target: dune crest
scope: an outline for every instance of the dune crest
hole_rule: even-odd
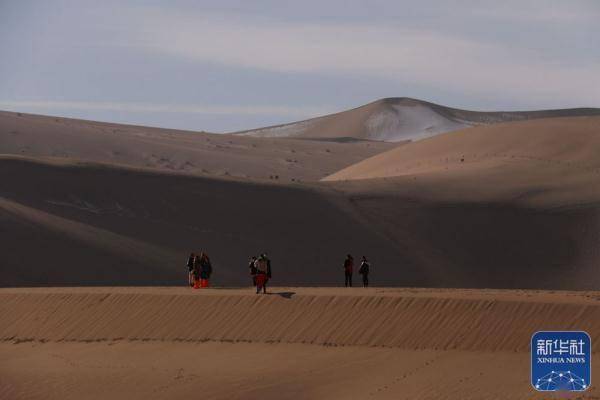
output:
[[[315,181],[342,168],[395,146],[389,143],[348,141],[318,141],[291,139],[274,140],[223,134],[215,134],[109,123],[0,111],[0,155],[5,155],[99,163],[179,174],[287,183],[299,181]]]
[[[85,342],[122,340],[139,341],[172,341],[195,342],[211,341],[277,343],[297,343],[342,346],[381,346],[408,349],[466,350],[471,351],[528,351],[530,334],[545,327],[549,329],[566,329],[575,325],[591,334],[595,350],[600,349],[600,293],[589,293],[465,290],[354,289],[332,288],[327,289],[273,288],[271,295],[254,295],[251,289],[220,289],[198,292],[183,288],[122,288],[63,289],[0,289],[0,315],[3,323],[0,329],[0,340],[70,341]],[[497,335],[499,329],[505,334]]]
[[[302,121],[236,132],[241,135],[260,137],[290,137],[323,138],[350,137],[368,140],[395,142],[410,140],[419,140],[440,134],[474,126],[543,118],[600,115],[600,109],[590,108],[560,109],[556,110],[483,112],[464,110],[448,107],[412,98],[399,97],[382,99],[353,109]]]

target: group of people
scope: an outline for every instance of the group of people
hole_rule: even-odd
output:
[[[200,252],[199,254],[191,253],[188,260],[187,266],[189,271],[188,282],[191,287],[196,288],[206,288],[210,286],[210,278],[213,271],[210,259],[205,252]],[[265,252],[260,255],[251,257],[248,268],[258,295],[260,292],[267,293],[267,282],[272,278],[271,261]],[[349,253],[343,263],[343,268],[345,276],[345,287],[352,287],[352,278],[354,270],[354,259]],[[369,282],[370,264],[365,256],[362,257],[358,272],[362,277],[363,286],[368,288]]]
[[[271,260],[267,256],[265,252],[258,257],[254,256],[250,258],[249,265],[248,264],[250,274],[252,278],[253,284],[256,288],[257,295],[262,290],[265,295],[266,293],[267,282],[271,279],[272,275],[271,266]]]
[[[343,267],[345,275],[345,287],[352,287],[352,279],[354,267],[354,260],[352,255],[348,254],[343,264]],[[364,287],[368,287],[369,283],[369,279],[368,278],[370,270],[370,265],[368,261],[365,256],[362,256],[361,263],[359,268],[358,273],[362,275],[362,281]]]
[[[206,288],[210,286],[210,279],[212,272],[212,265],[209,256],[204,252],[200,252],[199,254],[191,253],[188,259],[187,265],[188,269],[188,282],[190,286],[196,289],[201,288]]]

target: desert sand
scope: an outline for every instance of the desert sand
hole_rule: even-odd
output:
[[[298,136],[273,138],[270,132],[229,135],[178,131],[12,113],[0,113],[0,239],[4,248],[0,260],[0,399],[156,398],[321,399],[502,399],[545,398],[529,386],[529,339],[536,330],[586,329],[597,353],[600,333],[600,246],[600,166],[598,161],[600,117],[568,115],[594,113],[589,108],[525,114],[475,113],[402,99],[373,103],[361,111],[338,114],[300,133],[293,124],[276,134]],[[188,252],[207,250],[213,261],[212,289],[193,290],[186,287]],[[371,288],[335,288],[343,283],[342,261],[348,252],[372,261]],[[249,288],[248,257],[266,251],[274,264],[270,295],[257,295]],[[595,385],[577,398],[599,398]],[[384,143],[409,138],[423,140]]]
[[[486,176],[500,170],[507,176],[511,175],[528,174],[537,185],[544,170],[546,181],[554,181],[556,187],[566,187],[565,174],[571,178],[577,175],[582,183],[589,176],[600,175],[600,159],[596,156],[600,150],[600,117],[576,117],[543,119],[481,126],[454,132],[415,142],[408,146],[402,146],[364,160],[324,178],[325,181],[384,178],[410,175],[414,176],[440,174],[480,175],[482,181],[486,181]],[[484,192],[483,188],[476,193],[472,193],[473,197]],[[520,177],[510,176],[515,181]],[[501,189],[506,189],[507,185],[502,185]],[[507,184],[511,183],[507,177]]]
[[[148,398],[280,399],[284,398],[413,399],[548,398],[534,393],[529,384],[529,343],[532,332],[543,329],[587,329],[597,352],[600,332],[600,292],[474,290],[302,288],[288,287],[272,288],[269,295],[254,295],[251,289],[194,289],[166,288],[65,288],[0,290],[0,356],[0,397],[13,399]],[[594,387],[578,398],[595,399],[598,390]]]

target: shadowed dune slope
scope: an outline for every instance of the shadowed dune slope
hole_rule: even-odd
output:
[[[540,330],[582,329],[590,333],[595,351],[600,348],[600,305],[598,292],[570,293],[487,291],[382,290],[285,288],[271,295],[253,295],[250,290],[215,289],[196,292],[182,288],[144,289],[84,288],[47,290],[0,290],[0,340],[73,341],[102,341],[121,340],[273,342],[315,344],[339,346],[378,346],[418,349],[528,352],[531,333]]]
[[[383,268],[378,278],[382,280],[400,276],[395,267],[398,261],[410,266],[409,258],[398,253],[393,243],[341,211],[321,192],[301,186],[268,185],[179,175],[154,173],[89,164],[51,164],[12,158],[0,159],[0,218],[1,224],[0,239],[11,252],[3,252],[0,267],[1,286],[23,285],[174,285],[187,283],[187,257],[191,251],[207,251],[215,266],[214,283],[218,285],[247,285],[251,282],[247,265],[248,257],[267,251],[274,262],[274,278],[278,284],[334,284],[340,280],[341,264],[346,253],[367,250],[377,253]],[[425,285],[426,280],[413,265],[412,277]]]
[[[395,146],[390,144],[373,142],[329,142],[287,139],[276,140],[200,132],[192,132],[34,115],[0,111],[0,154],[80,160],[174,172],[175,173],[208,176],[233,176],[248,179],[278,182],[289,182],[293,180],[317,180],[335,171]]]
[[[178,285],[187,282],[186,258],[190,251],[206,250],[214,261],[214,285],[250,285],[247,262],[249,256],[266,251],[273,260],[273,285],[337,285],[343,282],[342,263],[345,254],[367,255],[373,263],[371,285],[500,288],[594,289],[600,288],[600,276],[597,272],[600,213],[595,205],[566,205],[550,208],[504,199],[494,202],[433,200],[422,196],[433,193],[433,183],[409,179],[400,182],[372,181],[331,182],[315,186],[293,185],[269,185],[108,167],[103,165],[43,163],[24,159],[0,158],[0,240],[11,251],[3,252],[0,267],[0,286],[111,285]]]
[[[406,140],[416,140],[476,125],[543,118],[600,115],[600,109],[586,108],[512,112],[480,112],[456,109],[416,99],[400,97],[382,99],[357,108],[325,116],[292,123],[249,130],[237,133],[244,135],[264,137],[300,137],[319,138],[348,137],[395,142]]]
[[[484,280],[495,287],[543,287],[553,281],[557,288],[575,287],[577,281],[589,288],[598,288],[600,284],[598,240],[600,236],[600,117],[577,117],[508,123],[475,128],[446,134],[410,144],[373,157],[325,178],[327,186],[348,199],[349,209],[362,217],[365,223],[375,226],[391,240],[404,246],[404,251],[419,257],[421,267],[434,271],[440,276],[449,274],[469,287],[473,282]]]

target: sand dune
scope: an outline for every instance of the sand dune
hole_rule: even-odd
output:
[[[542,329],[587,329],[597,352],[600,337],[598,292],[552,292],[473,290],[273,288],[273,295],[253,295],[250,289],[193,291],[181,288],[55,288],[47,289],[0,289],[0,356],[0,395],[4,398],[58,399],[83,398],[188,398],[196,396],[219,399],[364,398],[384,399],[547,398],[535,393],[529,385],[529,343],[532,332]],[[595,398],[598,389],[594,386],[579,398]]]
[[[0,340],[77,341],[147,340],[192,342],[213,341],[280,343],[300,343],[339,346],[377,346],[416,349],[487,351],[528,351],[531,334],[543,327],[561,330],[577,324],[578,328],[590,332],[595,352],[600,348],[600,292],[548,292],[409,289],[283,288],[271,289],[271,295],[255,295],[251,289],[217,289],[197,291],[187,288],[112,288],[2,289],[0,307],[3,325],[0,329]],[[494,334],[501,328],[505,335]]]
[[[237,132],[242,135],[262,137],[297,137],[320,138],[346,137],[393,142],[409,140],[417,140],[472,126],[542,118],[573,116],[600,115],[600,109],[586,108],[512,112],[478,112],[451,108],[411,98],[385,98],[351,110],[298,122]]]
[[[572,287],[577,276],[585,276],[590,288],[600,287],[600,275],[597,271],[600,254],[595,244],[600,240],[600,167],[597,156],[600,143],[600,119],[596,117],[579,117],[518,122],[473,128],[420,141],[366,160],[326,178],[327,185],[349,198],[350,208],[368,224],[375,226],[391,240],[403,246],[403,252],[419,255],[422,268],[430,269],[440,276],[460,274],[460,280],[467,286],[483,279],[495,287],[533,287],[546,284],[561,275],[561,282],[556,288]],[[502,270],[506,275],[496,274]]]
[[[0,352],[6,363],[0,363],[0,397],[10,399],[166,399],[187,399],[197,397],[215,399],[384,399],[388,400],[473,399],[548,399],[547,395],[534,392],[527,379],[529,375],[528,354],[508,352],[479,352],[428,350],[406,350],[394,348],[342,347],[290,344],[207,342],[201,343],[138,341],[129,341],[82,343],[0,343]],[[578,399],[596,399],[599,393],[593,385],[586,394],[579,394]],[[592,362],[594,371],[600,366],[596,356]]]
[[[14,251],[3,253],[0,268],[0,286],[99,285],[176,285],[186,282],[185,260],[190,251],[206,250],[212,257],[216,267],[214,285],[246,285],[249,279],[246,267],[247,257],[266,250],[276,264],[275,285],[339,285],[342,279],[340,263],[348,252],[369,257],[374,264],[373,285],[488,288],[600,289],[600,276],[595,269],[600,259],[600,231],[598,143],[598,117],[543,119],[472,128],[401,146],[353,165],[315,184],[234,176],[199,175],[166,168],[141,168],[133,155],[127,166],[97,157],[100,144],[86,153],[75,128],[69,140],[55,132],[65,145],[72,145],[84,160],[69,156],[45,158],[41,149],[37,156],[0,156],[0,240]],[[280,143],[305,143],[309,146],[331,146],[332,142],[239,137],[279,151]],[[309,153],[298,175],[316,179],[326,160]],[[235,156],[223,158],[222,163],[258,174],[262,161],[251,156],[245,165]],[[30,248],[43,255],[43,269],[26,268]],[[333,143],[357,150],[356,156],[366,157],[364,143]],[[164,131],[155,143],[159,147],[172,141]],[[335,164],[345,155],[341,148],[330,156]],[[132,137],[147,135],[132,128]],[[180,153],[168,146],[167,153],[176,156]],[[31,140],[44,135],[43,126]],[[104,136],[89,133],[95,140]],[[46,117],[32,117],[46,122]]]
[[[2,286],[97,285],[177,285],[186,282],[185,260],[190,251],[206,250],[211,256],[216,269],[214,285],[246,285],[249,280],[246,263],[249,256],[266,250],[274,261],[274,283],[281,285],[339,285],[343,280],[341,264],[346,253],[369,256],[373,264],[372,284],[394,286],[596,289],[600,286],[600,276],[594,271],[600,256],[594,243],[598,242],[598,209],[593,205],[564,205],[550,210],[513,201],[452,203],[420,197],[435,192],[435,184],[408,179],[391,184],[385,181],[358,185],[330,182],[319,186],[298,184],[291,186],[250,183],[232,179],[213,179],[85,164],[53,164],[5,156],[0,162],[1,197],[0,218],[3,228],[0,238],[12,251],[3,253],[0,274]],[[31,248],[44,257],[43,268],[26,268]]]
[[[349,249],[356,252],[366,249],[377,253],[382,265],[393,265],[398,256],[393,244],[339,209],[331,199],[316,189],[300,185],[291,186],[250,183],[232,179],[217,179],[107,167],[103,165],[55,164],[9,157],[0,159],[0,220],[4,229],[0,230],[0,240],[14,250],[3,254],[0,266],[0,282],[1,286],[24,285],[177,285],[186,281],[187,271],[185,265],[189,252],[204,250],[211,254],[216,270],[213,282],[220,285],[246,285],[249,280],[247,262],[249,256],[266,251],[272,256],[278,284],[334,284],[340,281],[341,262]],[[43,268],[33,270],[25,266],[31,248],[44,257]],[[381,271],[380,278],[399,275],[392,267]]]
[[[534,179],[544,170],[549,170],[545,178],[555,181],[562,181],[563,174],[557,174],[557,170],[563,170],[564,174],[581,176],[600,176],[600,158],[596,157],[600,149],[600,117],[578,117],[576,118],[544,119],[479,127],[446,134],[394,149],[353,165],[324,179],[328,181],[339,180],[382,178],[411,175],[440,174],[479,174],[485,180],[484,176],[505,167],[507,174],[520,170]],[[512,177],[515,181],[520,178]]]
[[[232,176],[247,179],[281,182],[317,180],[344,167],[380,152],[392,148],[390,144],[371,142],[330,142],[285,139],[281,140],[265,140],[249,137],[183,131],[117,124],[7,112],[0,112],[0,154],[75,160],[152,169],[177,173],[210,176]]]

